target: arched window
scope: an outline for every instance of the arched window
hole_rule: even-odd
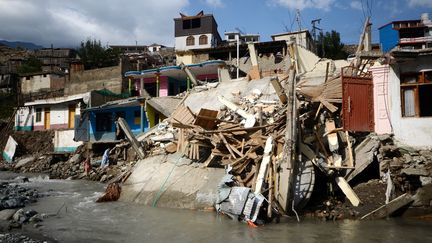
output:
[[[186,39],[186,44],[187,46],[191,46],[195,45],[195,38],[192,36],[188,36]]]
[[[201,35],[199,38],[199,45],[204,45],[208,44],[208,37],[205,35]]]

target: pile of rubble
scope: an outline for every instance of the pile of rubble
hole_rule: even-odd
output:
[[[38,197],[39,197],[38,192],[34,189],[29,189],[21,186],[17,184],[11,184],[8,182],[0,182],[0,210],[18,208],[23,207],[28,204],[36,202]]]
[[[23,224],[33,224],[35,228],[40,226],[40,224],[46,216],[45,214],[40,214],[33,210],[27,210],[21,209],[29,204],[37,202],[37,201],[40,196],[36,190],[27,188],[18,184],[28,182],[28,178],[23,177],[19,177],[10,182],[4,181],[0,183],[0,222],[4,223],[7,222],[7,226],[8,230],[15,228],[21,228]]]
[[[91,167],[86,174],[85,169],[85,155],[88,154],[84,146],[80,146],[75,152],[76,153],[70,155],[66,154],[55,155],[51,154],[43,155],[39,157],[36,157],[32,155],[18,159],[14,166],[14,170],[24,173],[44,173],[49,175],[53,179],[86,179],[95,181],[106,182],[127,171],[135,164],[134,156],[130,161],[123,160],[121,155],[119,158],[118,150],[119,146],[113,148],[109,160],[109,166],[101,166],[102,156],[89,156]]]

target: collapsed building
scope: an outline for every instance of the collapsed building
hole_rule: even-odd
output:
[[[431,51],[427,48],[416,50],[395,50],[385,55],[370,53],[370,22],[366,21],[354,61],[321,59],[294,39],[302,33],[296,33],[278,41],[259,43],[246,43],[238,47],[243,61],[233,57],[236,47],[229,45],[207,49],[209,39],[220,39],[210,28],[211,36],[201,24],[208,20],[211,26],[216,27],[213,16],[201,14],[194,16],[181,16],[175,25],[182,26],[186,34],[177,36],[187,50],[178,51],[177,61],[192,63],[126,72],[119,89],[133,91],[138,97],[111,101],[82,109],[74,122],[75,140],[87,142],[85,147],[76,147],[77,152],[64,163],[46,162],[43,168],[60,173],[66,178],[87,178],[121,185],[122,191],[119,200],[155,206],[200,209],[215,208],[219,212],[252,224],[267,222],[285,215],[313,215],[327,219],[354,218],[382,218],[408,206],[429,210],[431,178],[430,127],[428,101]],[[84,176],[82,161],[89,157],[95,170]],[[19,169],[29,171],[38,166],[22,162]],[[202,48],[192,49],[192,39],[188,35],[198,39]],[[107,158],[113,166],[103,169],[100,163]],[[229,68],[233,66],[242,71],[241,76]],[[218,57],[223,60],[207,60]]]

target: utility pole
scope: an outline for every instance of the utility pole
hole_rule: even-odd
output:
[[[316,28],[316,24],[320,24],[321,19],[315,19],[311,21],[312,27],[312,34],[314,42],[314,51],[316,55],[317,53],[317,39],[316,32],[317,30],[322,31],[322,29],[317,27]]]
[[[301,20],[300,11],[298,8],[296,11],[296,21],[298,25],[298,31],[301,31]]]

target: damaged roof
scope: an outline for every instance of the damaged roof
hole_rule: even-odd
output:
[[[147,104],[151,106],[159,112],[163,114],[164,116],[169,117],[175,110],[178,105],[181,101],[181,98],[177,97],[168,96],[164,97],[156,97],[146,100]]]

